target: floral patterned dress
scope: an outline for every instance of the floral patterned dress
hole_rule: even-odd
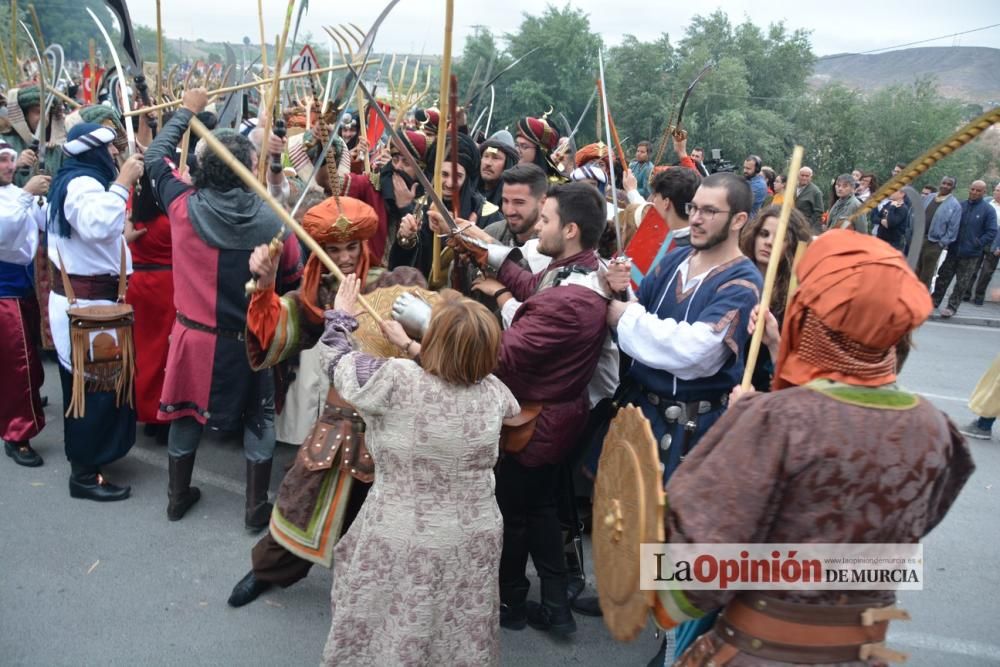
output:
[[[340,395],[358,409],[367,426],[366,443],[375,463],[375,482],[358,517],[335,548],[331,628],[323,655],[323,665],[499,665],[499,604],[498,577],[503,522],[495,499],[493,472],[502,420],[519,412],[519,406],[507,387],[492,375],[469,387],[449,384],[408,360],[377,358],[348,350],[356,321],[340,311],[328,312],[324,342],[335,351],[327,369]]]

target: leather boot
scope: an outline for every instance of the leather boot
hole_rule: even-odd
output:
[[[199,489],[190,485],[195,459],[195,452],[181,457],[168,456],[168,471],[169,475],[168,488],[168,499],[167,516],[170,521],[180,520],[191,507],[199,500],[201,495]]]
[[[533,628],[547,632],[556,637],[565,638],[576,632],[577,626],[570,608],[565,577],[541,578],[541,604],[532,601],[526,602],[526,610],[527,624]]]
[[[272,585],[271,583],[262,581],[255,577],[253,570],[251,570],[235,586],[228,600],[228,604],[233,607],[240,607],[249,603],[256,599],[260,594],[269,589]]]
[[[257,462],[247,460],[246,469],[246,500],[245,527],[252,532],[259,532],[267,528],[273,506],[268,500],[268,495],[273,459]]]

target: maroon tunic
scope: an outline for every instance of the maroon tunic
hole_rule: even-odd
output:
[[[497,277],[522,304],[501,339],[500,362],[496,374],[510,389],[519,402],[541,402],[543,407],[530,442],[516,457],[521,466],[533,467],[561,462],[579,439],[588,417],[589,401],[587,389],[601,354],[606,335],[607,300],[588,288],[576,285],[550,287],[537,291],[540,281],[551,271],[573,265],[593,270],[598,269],[598,258],[594,251],[589,250],[552,263],[544,271],[533,274],[509,260],[501,268]]]

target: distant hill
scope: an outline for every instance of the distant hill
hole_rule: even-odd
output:
[[[920,47],[869,55],[839,54],[819,58],[809,83],[817,88],[832,82],[839,82],[856,89],[871,91],[890,85],[912,83],[916,78],[929,75],[935,77],[940,90],[946,96],[968,102],[983,104],[1000,103],[1000,49],[981,47]]]

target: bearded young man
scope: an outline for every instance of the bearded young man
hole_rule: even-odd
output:
[[[505,453],[496,470],[497,501],[504,518],[504,539],[500,570],[501,626],[518,631],[528,625],[564,637],[577,630],[567,596],[568,582],[562,531],[557,511],[560,467],[580,437],[589,411],[588,387],[601,355],[606,336],[607,298],[596,277],[599,261],[595,250],[605,227],[604,202],[597,190],[586,184],[574,183],[550,187],[537,223],[538,251],[552,258],[548,268],[535,274],[518,264],[519,250],[498,246],[485,248],[457,235],[450,242],[459,252],[468,253],[481,268],[495,271],[504,291],[496,297],[501,309],[510,298],[523,302],[503,334],[497,375],[521,401],[542,403],[531,438],[520,451]],[[529,553],[541,580],[541,604],[527,601],[530,584],[525,573]]]
[[[752,309],[758,302],[763,279],[754,264],[739,249],[739,237],[753,204],[753,195],[744,177],[719,172],[703,179],[691,202],[686,207],[690,223],[690,247],[679,248],[667,254],[641,284],[638,298],[628,303],[612,300],[608,310],[608,324],[616,329],[621,350],[633,359],[622,400],[639,406],[650,423],[658,443],[665,484],[706,431],[719,419],[727,407],[730,389],[741,382],[744,369],[743,351],[749,338],[747,327]],[[625,263],[611,265],[606,275],[609,288],[617,293],[626,290],[630,279],[630,267]],[[677,634],[678,654],[708,627],[682,626]]]

